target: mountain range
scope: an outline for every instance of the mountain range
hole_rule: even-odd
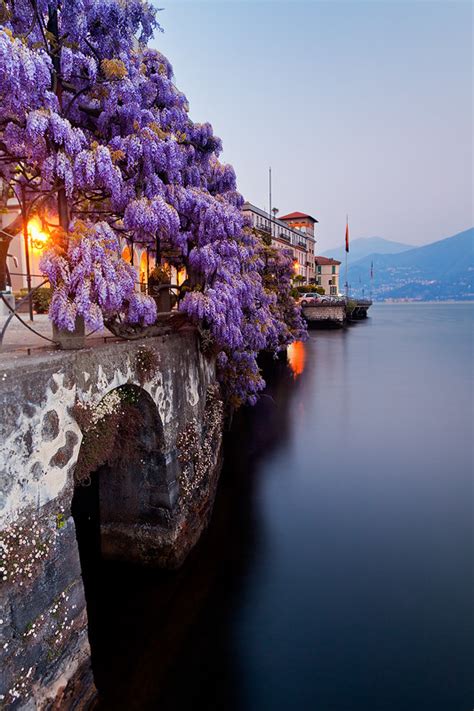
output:
[[[376,253],[366,254],[354,261],[354,244],[366,240],[357,240],[350,245],[349,262],[349,280],[351,294],[355,296],[368,296],[371,292],[373,300],[421,300],[425,301],[438,300],[469,300],[474,298],[474,227],[450,237],[421,247],[403,249],[395,253]],[[342,264],[341,286],[346,281]],[[369,278],[373,263],[373,279]]]
[[[373,254],[396,254],[413,248],[412,245],[405,244],[389,240],[375,236],[376,237],[360,238],[350,242],[350,256],[352,261],[358,260]],[[343,262],[345,257],[345,249],[343,244],[343,246],[325,251],[322,256],[330,257]]]

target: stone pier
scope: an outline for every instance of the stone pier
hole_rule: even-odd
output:
[[[323,297],[318,297],[318,299],[313,301],[308,305],[302,307],[302,313],[309,326],[342,327],[348,321],[360,320],[367,318],[367,314],[372,302],[370,299],[347,299],[343,297],[331,297],[327,298]]]
[[[320,325],[338,327],[343,327],[346,317],[346,305],[344,300],[340,300],[342,301],[331,304],[322,303],[303,307],[302,312],[305,319],[309,325]]]

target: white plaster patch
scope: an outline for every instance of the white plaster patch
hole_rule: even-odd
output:
[[[74,463],[77,457],[82,437],[79,427],[67,410],[74,405],[76,394],[76,385],[69,388],[64,387],[64,373],[57,373],[52,376],[57,389],[47,388],[44,400],[39,404],[29,406],[34,408],[33,416],[27,415],[23,410],[17,421],[15,429],[4,444],[2,456],[6,473],[15,483],[3,502],[1,513],[1,521],[7,523],[13,521],[21,510],[32,505],[40,506],[55,498],[60,494],[67,482],[68,467],[51,467],[49,462],[57,451],[66,444],[66,431],[73,431],[78,439],[69,462]],[[42,439],[42,421],[45,411],[56,410],[60,424],[59,432],[54,440],[48,441]],[[45,472],[37,482],[30,474],[31,470],[37,462]],[[28,453],[25,436],[29,430],[31,434],[30,446],[33,454]]]
[[[159,415],[162,421],[163,425],[168,425],[172,421],[173,415],[172,407],[173,397],[171,381],[168,377],[165,381],[162,371],[157,371],[152,381],[145,384],[143,388],[153,399],[158,410]]]
[[[199,400],[199,380],[197,370],[194,366],[193,368],[189,368],[187,375],[186,390],[186,394],[188,402],[193,408],[198,404]]]

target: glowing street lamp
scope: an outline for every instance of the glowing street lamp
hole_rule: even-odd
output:
[[[28,220],[26,216],[26,199],[25,190],[23,186],[22,212],[23,216],[23,232],[26,266],[26,270],[30,320],[33,321],[33,309],[31,272],[30,263],[30,245],[33,252],[41,252],[45,247],[49,239],[49,235],[44,231],[42,223],[38,217],[34,217]]]
[[[49,234],[44,231],[43,226],[39,218],[35,217],[30,219],[28,223],[28,233],[31,247],[34,252],[42,252],[45,248],[49,240]]]

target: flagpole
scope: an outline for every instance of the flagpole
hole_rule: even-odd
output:
[[[348,243],[347,239],[348,231],[348,214],[346,214],[346,234],[345,255],[345,262],[346,292],[346,299],[347,301],[349,297],[348,278]]]

